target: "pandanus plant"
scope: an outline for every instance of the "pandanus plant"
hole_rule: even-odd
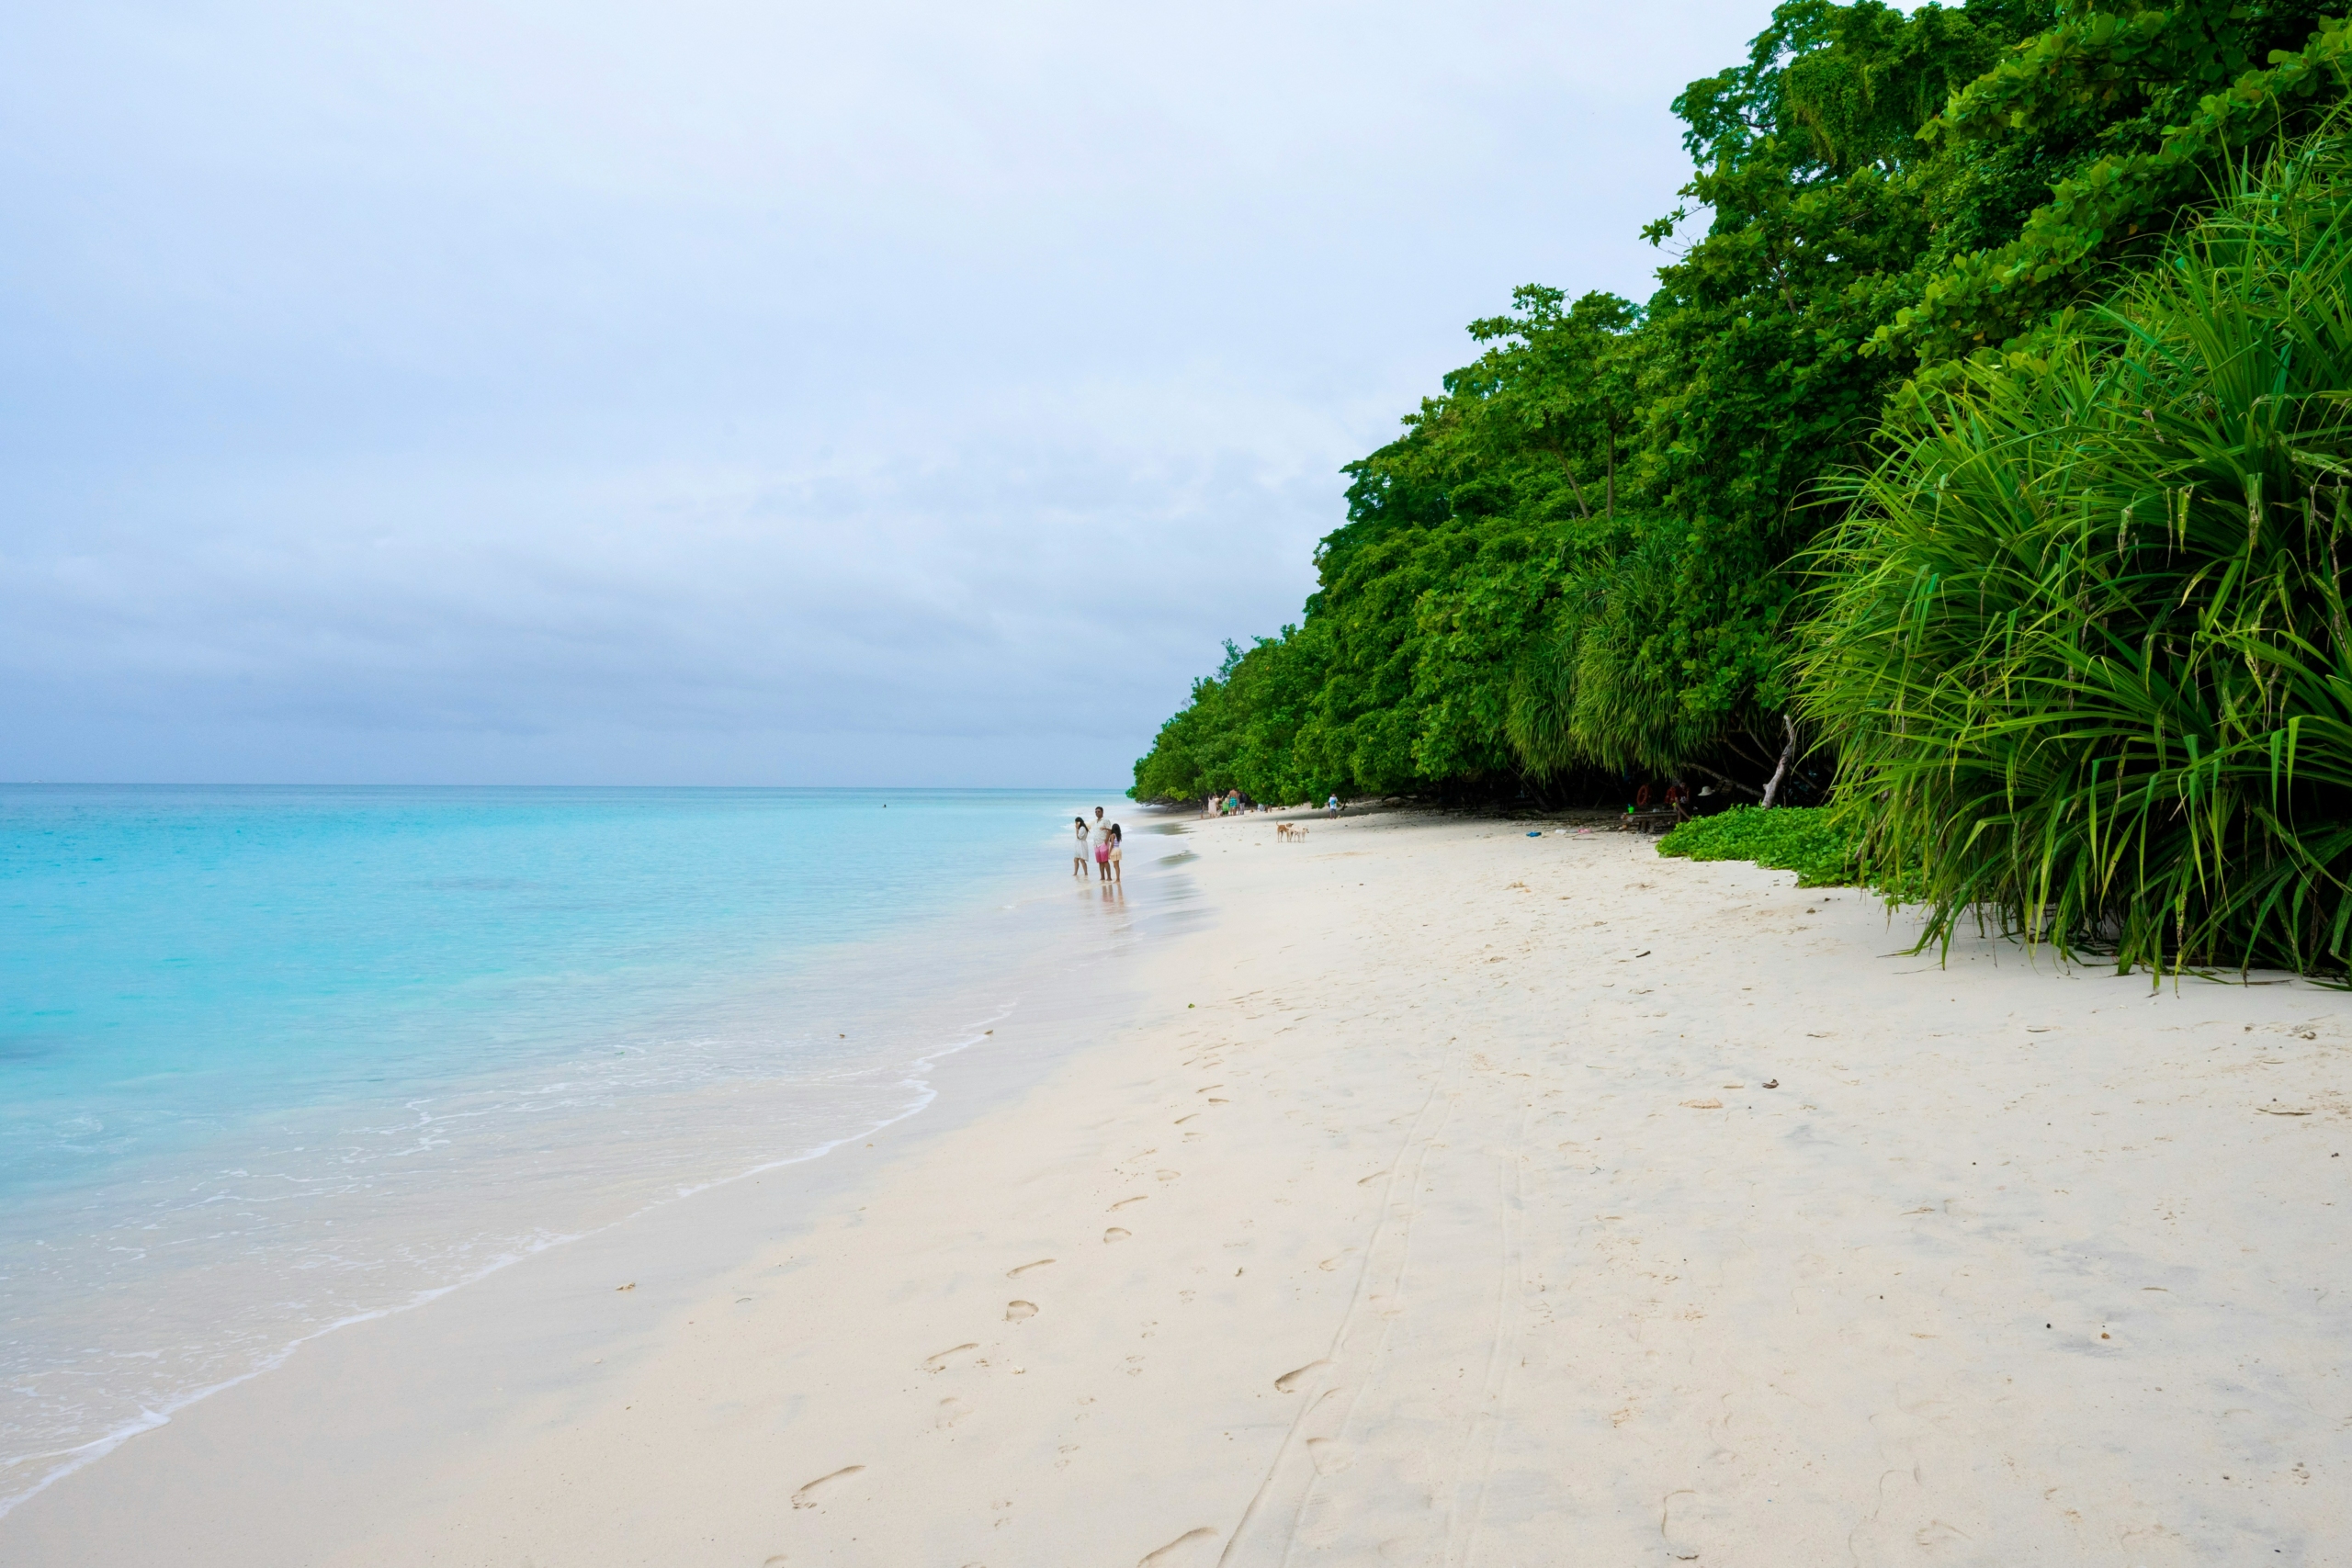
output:
[[[2352,525],[2352,154],[2329,134],[2235,171],[2208,214],[2103,307],[2055,324],[2037,353],[1986,355],[1923,382],[1884,426],[1875,465],[1838,486],[1846,513],[1812,558],[1814,611],[1801,642],[1802,709],[1840,750],[1840,806],[1860,830],[1866,876],[1928,908],[1927,947],[1972,919],[2073,955],[2101,954],[2123,969],[2281,967],[2341,980],[2352,970],[2352,646],[2343,577]]]

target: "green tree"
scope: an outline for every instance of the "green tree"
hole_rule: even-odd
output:
[[[1296,630],[1258,644],[1206,683],[1138,767],[1139,790],[1259,780],[1355,793],[1562,788],[1595,772],[1703,774],[1752,795],[1791,760],[1799,558],[1837,514],[1828,479],[1871,460],[1881,420],[1977,363],[2040,363],[2068,308],[2095,297],[2199,209],[2252,139],[2303,124],[2340,98],[2346,33],[2302,4],[2256,3],[2137,10],[1993,0],[1902,13],[1876,0],[1789,0],[1737,66],[1693,83],[1675,102],[1695,167],[1679,209],[1646,231],[1670,254],[1646,303],[1530,285],[1507,313],[1471,325],[1480,353],[1405,420],[1401,436],[1349,467],[1348,515],[1317,551],[1318,585]]]

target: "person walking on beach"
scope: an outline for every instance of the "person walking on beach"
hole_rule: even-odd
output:
[[[1087,867],[1088,849],[1090,835],[1084,818],[1080,816],[1073,818],[1076,845],[1072,875],[1082,879]]]
[[[1097,867],[1099,881],[1108,882],[1110,878],[1109,863],[1110,843],[1113,828],[1104,818],[1103,808],[1099,807],[1095,810],[1095,820],[1092,833],[1093,853]]]
[[[1114,886],[1122,884],[1121,866],[1121,854],[1123,840],[1123,832],[1119,824],[1114,823],[1110,826],[1108,850],[1108,866],[1110,880]]]
[[[1335,792],[1329,795],[1327,804],[1327,811],[1329,818],[1335,818],[1340,814],[1340,800]]]

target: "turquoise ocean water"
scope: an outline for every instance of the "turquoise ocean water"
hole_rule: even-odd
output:
[[[1100,792],[0,787],[0,1508],[214,1388],[265,1370],[315,1333],[420,1303],[515,1258],[710,1183],[814,1155],[927,1105],[932,1062],[1066,1014],[1071,975],[1102,976],[1150,920],[1182,906],[1182,880],[1148,847],[1173,848],[1126,808],[1133,899],[1069,878],[1070,815],[1117,797]]]

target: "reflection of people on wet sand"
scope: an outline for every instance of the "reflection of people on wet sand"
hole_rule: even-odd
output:
[[[1117,822],[1110,826],[1108,846],[1108,870],[1110,881],[1114,884],[1121,883],[1121,854],[1123,833]]]
[[[1087,867],[1088,849],[1090,835],[1084,818],[1081,815],[1074,818],[1074,829],[1076,843],[1072,876],[1083,878]]]

